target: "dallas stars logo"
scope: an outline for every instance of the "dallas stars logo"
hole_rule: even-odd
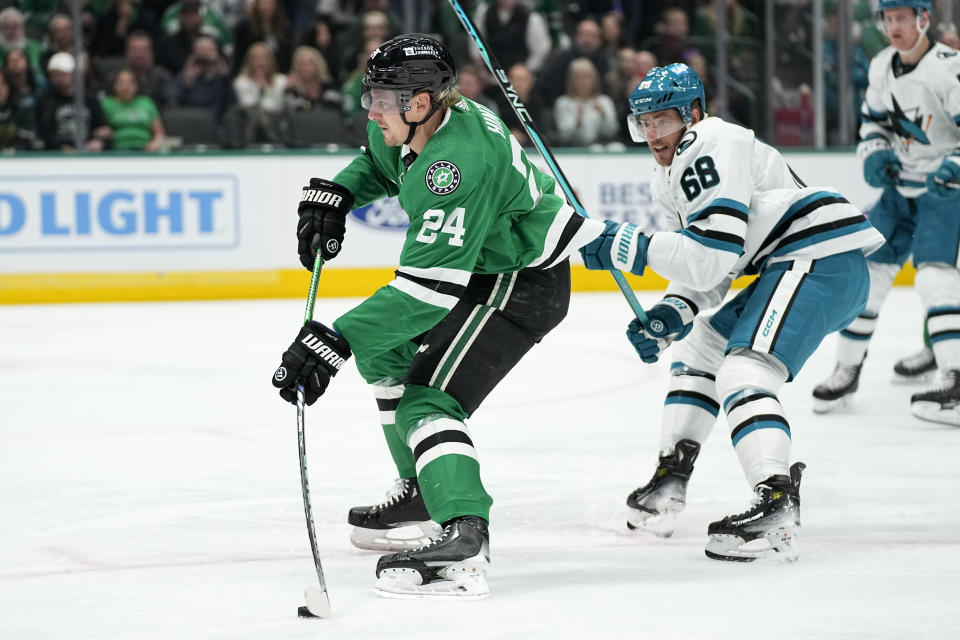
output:
[[[461,177],[460,171],[455,164],[447,161],[436,161],[427,170],[425,175],[426,185],[431,192],[438,195],[446,195],[456,190],[460,183]]]
[[[903,144],[908,145],[914,141],[923,144],[929,145],[930,141],[922,127],[923,119],[923,115],[919,111],[919,107],[910,110],[917,114],[915,118],[909,118],[899,104],[894,96],[891,95],[893,110],[890,114],[890,122],[895,133],[900,137]]]

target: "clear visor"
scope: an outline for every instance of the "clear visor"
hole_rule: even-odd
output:
[[[684,128],[687,124],[681,120],[674,111],[671,115],[666,115],[670,112],[658,112],[628,115],[627,120],[628,127],[632,140],[639,143],[645,143],[668,136]]]
[[[885,12],[881,10],[877,12],[877,27],[883,34],[889,38],[888,27],[892,27],[897,26],[904,29],[914,23],[921,36],[926,33],[929,23],[923,26],[923,19],[920,13],[914,12],[911,8],[910,12],[902,12],[896,13],[889,10]],[[916,38],[919,42],[920,37]]]
[[[363,109],[376,113],[385,115],[392,114],[397,114],[401,112],[401,97],[399,92],[391,90],[381,89],[364,89],[361,96],[361,105]]]

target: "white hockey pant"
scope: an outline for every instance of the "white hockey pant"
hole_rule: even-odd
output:
[[[858,365],[862,363],[866,355],[870,341],[875,330],[880,310],[891,289],[894,278],[900,269],[900,265],[872,262],[868,261],[868,267],[870,278],[870,290],[868,300],[865,308],[853,322],[840,332],[838,341],[837,358],[838,363],[849,366]]]
[[[773,475],[789,475],[789,464],[791,439],[789,425],[777,394],[789,376],[786,366],[771,355],[737,347],[727,355],[717,374],[716,386],[726,414],[732,442],[746,478],[751,488]]]
[[[719,400],[716,387],[716,373],[722,364],[726,341],[704,318],[697,318],[690,333],[685,339],[675,343],[672,348],[675,359],[672,364],[669,389],[664,406],[660,440],[661,453],[668,454],[672,452],[677,441],[685,438],[701,443],[705,441],[716,421],[719,411]]]
[[[960,270],[953,266],[942,263],[924,263],[919,265],[914,285],[920,296],[926,316],[928,329],[933,350],[940,370],[960,369]]]

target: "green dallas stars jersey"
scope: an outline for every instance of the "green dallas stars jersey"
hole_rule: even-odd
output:
[[[356,208],[383,197],[396,195],[410,222],[394,280],[336,321],[333,327],[346,338],[358,360],[369,360],[408,341],[437,324],[459,300],[472,274],[495,274],[516,271],[526,267],[551,268],[598,235],[604,224],[582,218],[567,204],[554,179],[535,168],[502,121],[488,109],[465,98],[446,113],[441,125],[407,169],[401,157],[410,151],[408,147],[387,147],[375,122],[368,122],[369,146],[333,179],[348,188],[356,195]]]

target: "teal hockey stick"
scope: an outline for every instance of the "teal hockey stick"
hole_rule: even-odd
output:
[[[306,606],[298,607],[298,616],[303,617],[329,618],[332,614],[324,575],[319,555],[311,504],[306,455],[304,409],[305,411],[304,388],[302,384],[297,384],[297,421],[300,475],[306,523],[311,550],[318,579],[319,586],[309,585],[305,591]],[[318,250],[314,263],[303,324],[312,320],[320,273],[322,269],[323,259]]]
[[[535,145],[569,201],[579,215],[590,218],[569,183],[552,153],[543,140],[529,113],[509,81],[507,74],[498,63],[458,0],[448,0],[451,7],[457,15],[467,32],[473,39],[488,68],[523,125],[530,139]],[[635,294],[620,271],[611,270],[610,272],[634,313],[641,323],[646,323],[647,317]]]

